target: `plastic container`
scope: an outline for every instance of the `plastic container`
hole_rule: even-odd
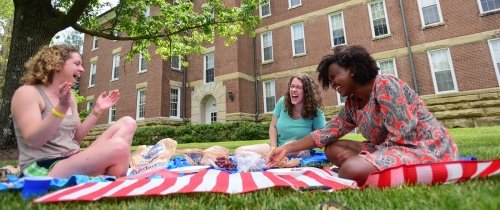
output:
[[[21,194],[22,194],[23,198],[28,199],[32,197],[36,197],[44,195],[48,192],[52,178],[53,177],[39,176],[34,176],[32,177],[25,177],[24,180],[24,186]]]

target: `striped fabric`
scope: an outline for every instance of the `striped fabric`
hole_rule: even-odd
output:
[[[141,179],[121,180],[112,182],[90,183],[82,184],[54,192],[34,200],[35,203],[41,203],[67,201],[93,201],[106,197],[110,198],[152,195],[164,195],[178,193],[205,192],[216,192],[232,194],[242,193],[279,186],[290,187],[297,189],[302,187],[321,186],[330,186],[332,191],[350,188],[359,189],[354,181],[340,178],[334,173],[327,169],[309,168],[303,168],[306,172],[302,174],[286,175],[277,175],[270,172],[254,172],[230,174],[222,171],[210,169],[202,171],[196,174],[182,176],[175,178]],[[486,177],[500,174],[500,159],[489,161],[463,161],[405,166],[400,166],[392,168],[370,175],[364,187],[390,187],[397,186],[407,183],[414,184],[418,183],[429,184],[449,183],[458,182],[478,177]]]

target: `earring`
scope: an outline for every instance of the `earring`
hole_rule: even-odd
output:
[[[351,77],[355,76],[353,75],[355,74],[350,74]]]

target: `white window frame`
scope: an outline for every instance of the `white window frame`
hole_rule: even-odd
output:
[[[275,80],[267,80],[262,82],[263,86],[263,93],[264,109],[264,113],[274,112],[273,111],[275,110],[267,110],[267,102],[266,98],[269,97],[267,96],[266,91],[266,84],[269,84],[270,86],[270,92],[274,95],[269,95],[270,98],[270,96],[274,96],[275,98],[275,102],[274,107],[276,107],[277,99],[276,99],[276,95]]]
[[[492,60],[496,76],[497,76],[498,85],[500,86],[500,68],[498,64],[497,66],[497,63],[500,64],[500,46],[499,44],[499,49],[497,49],[498,57],[498,61],[495,56],[495,52],[493,48],[493,42],[499,42],[500,44],[500,38],[495,38],[497,39],[492,39],[488,40],[489,50],[490,48],[490,53],[492,57]]]
[[[371,2],[368,4],[367,4],[368,6],[370,21],[371,30],[372,34],[372,38],[380,38],[385,37],[391,35],[389,23],[389,19],[388,18],[386,4],[385,5],[385,0],[378,0]],[[387,34],[386,34],[375,36],[375,29],[374,27],[372,14],[371,5],[378,3],[381,2],[382,2],[384,10],[384,12],[387,28]]]
[[[484,11],[481,5],[481,0],[477,0],[479,9],[480,10],[480,14],[485,14],[495,12],[500,11],[500,8],[488,11]]]
[[[181,71],[182,69],[181,60],[182,62],[181,56],[172,56],[170,58],[171,68],[175,70]],[[178,66],[174,66],[173,64],[175,63],[173,61],[174,57],[176,57],[178,60]]]
[[[112,59],[112,70],[111,81],[113,81],[118,80],[119,76],[120,59],[120,52],[113,54]],[[115,78],[115,75],[117,69],[118,71],[118,76],[117,74]]]
[[[93,100],[89,100],[87,101],[86,102],[86,110],[90,112],[92,111],[93,107]]]
[[[137,120],[141,120],[145,118],[146,104],[146,89],[144,88],[139,88],[141,89],[137,89],[136,104],[136,118]],[[141,92],[144,91],[144,103],[142,104],[140,104]],[[142,105],[144,109],[144,116],[140,117],[140,106]]]
[[[142,53],[139,53],[139,62],[138,69],[138,73],[142,73],[147,72],[147,68],[148,68],[147,64],[148,64],[146,59],[144,57]],[[146,68],[145,69],[141,69],[142,67],[142,65],[143,59],[146,64]]]
[[[332,13],[328,15],[329,26],[330,32],[330,36],[331,44],[332,48],[336,46],[345,45],[347,44],[346,34],[345,25],[343,14],[343,11],[339,11],[339,12]],[[336,45],[335,46],[334,39],[333,29],[332,18],[333,16],[337,16],[335,15],[340,15],[342,24],[343,35],[344,39],[344,43]]]
[[[98,49],[99,45],[98,40],[99,42],[99,37],[95,36],[93,36],[92,46],[92,50]]]
[[[345,105],[345,100],[344,102],[342,101],[341,100],[342,96],[336,91],[337,97],[337,104],[342,106]],[[346,98],[347,100],[347,97]]]
[[[298,22],[300,23],[295,23],[290,26],[291,31],[292,43],[292,48],[293,56],[298,56],[305,55],[307,51],[306,48],[305,33],[304,26],[304,22]],[[295,43],[294,30],[294,26],[297,26],[300,25],[302,29],[303,42],[304,46],[304,52],[300,53],[296,53],[295,48]]]
[[[381,67],[380,69],[381,65],[381,62],[384,62],[391,61],[393,65],[394,72],[393,76],[398,77],[396,61],[395,58],[388,58],[390,59],[385,59],[377,60],[376,63],[377,61],[377,65],[379,68],[379,74],[382,74],[383,73]]]
[[[261,34],[261,62],[264,63],[273,62],[274,58],[273,48],[272,31],[268,31]],[[265,60],[264,48],[266,48],[269,47],[271,48],[271,55],[269,60]],[[267,34],[270,39],[270,46],[264,46],[264,38],[265,34],[266,36]]]
[[[206,84],[211,83],[215,81],[215,51],[211,51],[203,55],[203,80],[204,84]],[[207,68],[207,57],[211,54],[213,54],[213,62],[214,76],[214,80],[210,82],[207,82],[207,74],[206,74],[208,69]]]
[[[291,9],[296,8],[301,6],[302,4],[301,0],[299,0],[299,4],[295,5],[292,5],[292,1],[290,0],[288,0],[288,5],[290,10]]]
[[[271,8],[270,4],[271,0],[268,0],[267,3],[265,3],[261,5],[260,4],[259,10],[259,14],[261,18],[263,18],[271,16]],[[265,6],[267,6],[269,9],[269,14],[263,15],[262,12],[263,10],[261,9]]]
[[[417,2],[418,4],[420,16],[421,21],[422,25],[422,27],[424,27],[436,25],[442,24],[444,22],[443,20],[442,13],[440,5],[440,1],[439,0],[435,0],[436,2],[436,6],[438,11],[439,21],[435,23],[431,23],[427,25],[425,24],[425,20],[423,12],[422,1],[424,0],[418,0]]]
[[[169,100],[170,106],[170,111],[169,109],[170,117],[171,118],[180,118],[180,112],[181,102],[180,98],[181,94],[181,88],[179,87],[171,86],[170,97],[170,102]],[[171,115],[172,111],[172,95],[171,97],[172,91],[173,89],[177,90],[177,103],[176,101],[177,108],[176,115]]]
[[[450,49],[448,48],[443,48],[439,49],[433,50],[427,52],[432,76],[435,93],[436,94],[448,93],[453,92],[457,92],[458,90],[458,84],[456,80],[453,64],[451,57]],[[453,90],[443,91],[438,91],[438,87],[435,74],[436,72],[434,68],[432,57],[432,55],[430,55],[434,52],[441,51],[444,50],[446,50],[447,55],[447,59],[449,63],[452,79],[453,84],[454,82],[454,88]]]
[[[95,85],[96,74],[97,68],[97,63],[95,60],[93,63],[92,61],[90,65],[89,78],[89,86],[87,87],[94,87]]]
[[[108,111],[108,124],[110,124],[116,122],[116,108],[116,104],[112,106],[111,106]],[[111,119],[113,118],[113,111],[115,112],[114,117],[115,119]]]

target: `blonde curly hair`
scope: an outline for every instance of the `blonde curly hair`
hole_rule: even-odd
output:
[[[312,77],[307,74],[303,73],[299,73],[291,77],[288,83],[288,87],[290,86],[294,78],[299,79],[303,84],[303,91],[304,95],[303,104],[302,117],[311,119],[316,117],[316,113],[317,109],[322,107],[322,99],[319,90],[319,86],[312,78]],[[291,110],[293,110],[293,104],[291,103],[290,92],[290,87],[288,88],[285,97],[285,111],[286,109],[291,118],[293,114]]]
[[[51,84],[53,79],[54,72],[60,70],[65,61],[69,59],[72,53],[79,53],[78,49],[71,45],[56,45],[52,46],[44,46],[33,56],[24,64],[27,69],[27,73],[23,77],[21,80],[23,84],[28,85]]]

